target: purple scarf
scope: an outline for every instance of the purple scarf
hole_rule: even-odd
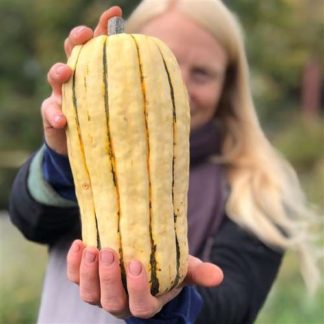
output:
[[[224,171],[221,165],[208,162],[208,157],[219,152],[219,143],[216,129],[213,123],[209,123],[199,129],[191,132],[190,139],[190,171],[188,201],[188,226],[189,248],[190,254],[200,257],[204,260],[208,260],[208,256],[212,245],[214,235],[221,223],[224,217],[224,207],[226,196]]]

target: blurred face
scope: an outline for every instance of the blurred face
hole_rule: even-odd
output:
[[[183,78],[188,90],[190,100],[191,118],[191,129],[198,129],[212,119],[217,109],[217,107],[222,91],[227,62],[227,55],[222,47],[211,34],[195,23],[194,21],[177,11],[173,10],[158,17],[147,23],[140,31],[141,33],[159,38],[172,50],[177,59],[181,69]]]

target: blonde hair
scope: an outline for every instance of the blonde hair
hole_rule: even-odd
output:
[[[197,0],[143,0],[128,19],[126,30],[130,32],[137,32],[150,20],[174,8],[191,18],[212,34],[227,52],[229,60],[223,93],[215,118],[222,127],[222,155],[213,158],[213,162],[222,163],[226,166],[228,180],[231,190],[226,206],[226,210],[228,217],[241,226],[255,235],[266,244],[275,249],[284,250],[289,248],[297,251],[300,259],[301,271],[310,292],[314,292],[320,281],[319,271],[316,262],[315,250],[309,230],[310,220],[316,218],[308,207],[296,175],[289,163],[274,149],[266,138],[260,126],[253,103],[249,81],[249,74],[241,27],[236,18],[225,6],[220,0],[206,0],[202,3]]]

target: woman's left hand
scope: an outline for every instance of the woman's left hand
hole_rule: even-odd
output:
[[[98,305],[108,312],[120,318],[126,318],[131,315],[136,317],[145,319],[153,316],[161,310],[163,306],[179,294],[183,286],[187,284],[193,284],[208,287],[219,285],[223,279],[223,274],[220,268],[213,264],[204,262],[192,256],[189,256],[188,271],[186,278],[180,287],[175,288],[166,294],[156,297],[151,294],[146,271],[140,262],[136,260],[129,263],[126,269],[127,294],[122,283],[118,254],[111,249],[105,248],[99,252],[97,248],[87,247],[79,240],[75,240],[70,249],[67,256],[67,273],[69,280],[79,285],[81,299],[90,304]]]

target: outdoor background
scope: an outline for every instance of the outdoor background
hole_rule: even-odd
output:
[[[47,248],[27,241],[22,236],[10,223],[6,215],[10,187],[18,168],[30,153],[42,144],[42,132],[39,108],[43,99],[49,95],[50,89],[46,81],[47,70],[56,61],[65,61],[63,43],[71,28],[79,24],[95,25],[100,12],[114,3],[121,5],[126,16],[138,1],[64,0],[0,0],[0,199],[0,248],[0,324],[35,323],[41,289],[47,258]],[[248,57],[251,68],[251,79],[255,101],[261,122],[269,139],[286,156],[296,169],[311,203],[317,205],[320,211],[324,211],[324,166],[323,93],[323,34],[324,5],[322,0],[227,0],[228,6],[234,10],[241,21],[245,31]],[[287,254],[277,281],[258,319],[257,324],[295,324],[324,323],[324,295],[323,287],[313,299],[309,299],[298,271],[296,254]]]

